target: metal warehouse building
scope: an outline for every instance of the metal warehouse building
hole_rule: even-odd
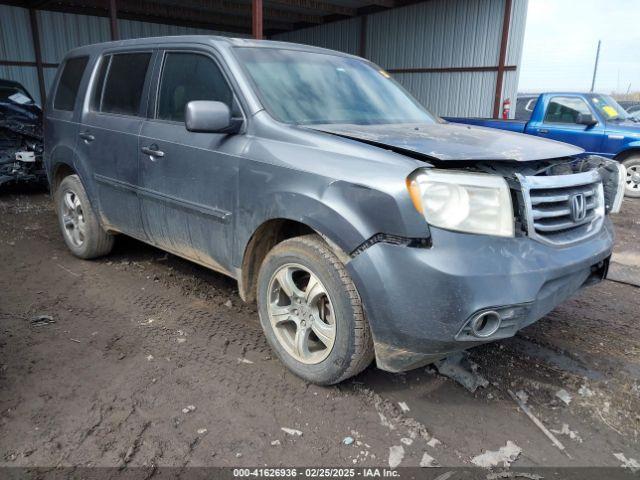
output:
[[[503,99],[515,99],[523,41],[528,0],[153,0],[17,0],[0,4],[0,78],[20,81],[39,102],[45,95],[53,79],[56,68],[67,50],[82,45],[119,39],[165,35],[204,34],[264,38],[316,45],[363,56],[383,67],[432,111],[440,115],[467,116],[498,116]]]

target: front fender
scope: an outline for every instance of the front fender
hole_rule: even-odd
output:
[[[424,239],[430,235],[425,220],[413,209],[407,194],[407,204],[386,193],[365,186],[328,178],[319,175],[272,167],[278,170],[266,175],[258,175],[255,170],[242,175],[238,215],[236,219],[236,248],[233,265],[240,266],[245,249],[254,232],[265,222],[274,219],[284,219],[293,220],[304,224],[326,237],[347,253],[352,252],[366,240],[379,232],[399,236],[407,236],[407,232],[416,233],[415,223],[420,222],[423,227],[419,232]]]

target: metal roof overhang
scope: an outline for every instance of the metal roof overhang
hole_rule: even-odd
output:
[[[420,2],[426,0],[11,0],[0,2],[35,10],[44,10],[179,25],[252,35],[261,38],[256,29],[262,30],[266,36],[364,15]]]

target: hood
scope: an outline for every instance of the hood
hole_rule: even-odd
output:
[[[37,125],[40,121],[42,110],[36,103],[19,104],[9,101],[5,102],[0,100],[0,119],[4,119],[13,121]]]
[[[481,160],[532,161],[568,157],[583,153],[582,149],[571,145],[528,135],[487,128],[450,123],[432,124],[357,125],[347,124],[314,125],[309,128],[360,141],[384,148],[387,147],[402,152],[411,152],[438,160]]]

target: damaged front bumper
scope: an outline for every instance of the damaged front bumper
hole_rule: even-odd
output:
[[[596,283],[604,277],[613,245],[613,232],[610,220],[607,216],[600,231],[586,240],[561,249],[526,237],[506,238],[457,233],[431,227],[432,243],[431,248],[416,248],[379,242],[357,255],[346,265],[361,295],[374,340],[377,364],[380,369],[396,372],[420,367],[460,350],[498,339],[512,336],[520,329],[539,319],[584,286]],[[469,335],[468,324],[478,313],[496,311],[505,317],[497,330],[484,339]]]
[[[31,150],[12,151],[6,152],[0,152],[0,185],[18,183],[40,183],[44,184],[46,181],[46,173],[43,166],[41,153],[37,155]]]
[[[10,121],[0,120],[0,185],[12,183],[46,183],[46,173],[43,163],[43,143],[40,124],[22,123],[16,120]]]

